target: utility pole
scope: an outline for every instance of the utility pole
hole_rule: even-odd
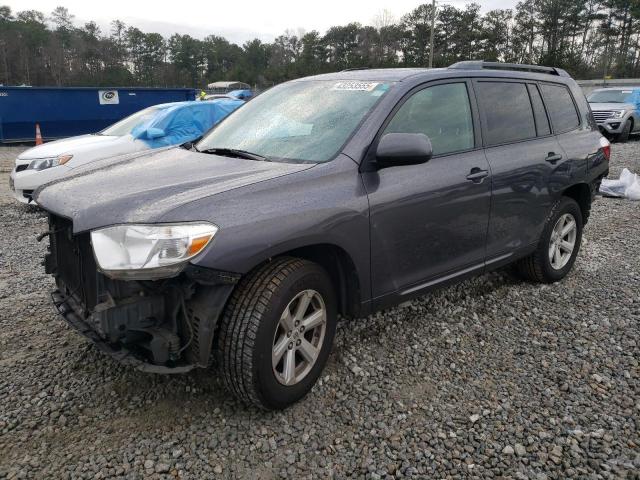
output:
[[[608,45],[608,38],[605,44],[604,62],[603,75],[603,85],[605,88],[607,84],[608,68],[608,59],[607,55]]]
[[[434,30],[436,11],[436,0],[432,0],[432,14],[431,18],[430,39],[430,49],[429,64],[429,68],[433,68],[434,43]]]
[[[530,18],[529,20],[531,25],[530,39],[529,50],[529,57],[530,55],[529,62],[531,64],[535,64],[534,59],[534,51],[535,27],[535,20],[534,11],[535,5],[533,1],[531,1]]]

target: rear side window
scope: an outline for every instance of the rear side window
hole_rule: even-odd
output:
[[[419,91],[414,94],[401,106],[385,129],[384,133],[424,133],[430,138],[434,155],[450,153],[474,148],[474,138],[473,123],[467,87],[465,83],[452,83],[432,86]]]
[[[534,85],[529,84],[528,87],[531,100],[533,107],[534,114],[538,137],[539,136],[549,135],[551,132],[548,118],[538,88]]]
[[[541,87],[542,93],[545,99],[545,103],[548,109],[555,133],[560,133],[572,130],[578,127],[580,123],[578,114],[569,91],[567,87],[558,85],[542,84]]]
[[[526,85],[522,83],[506,82],[478,82],[476,86],[483,119],[485,135],[485,144],[494,145],[512,142],[536,137],[536,130],[533,112]]]

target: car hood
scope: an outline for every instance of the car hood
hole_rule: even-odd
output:
[[[590,108],[591,106],[592,111],[599,111],[620,110],[632,110],[636,108],[636,106],[632,104],[626,103],[590,103]]]
[[[224,157],[190,151],[177,147],[169,148],[97,161],[74,170],[73,175],[46,185],[34,192],[34,199],[44,210],[72,219],[74,233],[120,223],[151,223],[160,222],[163,215],[185,204],[234,189],[311,168],[315,164],[300,164],[258,161]],[[185,218],[185,221],[202,220],[198,218]]]
[[[114,136],[94,135],[90,134],[49,142],[29,149],[18,156],[18,160],[26,160],[55,157],[67,154],[77,154],[81,151],[85,151],[88,149],[103,149],[108,148],[109,144],[134,141],[132,136]]]

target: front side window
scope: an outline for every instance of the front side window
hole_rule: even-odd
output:
[[[453,83],[432,86],[419,91],[412,95],[400,108],[385,129],[383,133],[423,133],[430,138],[434,155],[456,152],[470,149],[474,147],[474,138],[473,123],[468,93],[466,83]]]
[[[495,145],[528,139],[536,137],[536,129],[532,107],[525,83],[505,82],[489,82],[481,81],[476,86],[483,119],[485,135],[485,144],[490,145]]]
[[[391,87],[392,83],[363,81],[310,80],[287,83],[274,88],[256,97],[223,121],[195,146],[200,151],[229,149],[250,152],[274,161],[324,162],[333,159],[364,118]]]
[[[580,123],[579,117],[569,91],[565,86],[558,85],[542,84],[541,88],[551,119],[555,133],[560,133],[569,131],[578,127]]]

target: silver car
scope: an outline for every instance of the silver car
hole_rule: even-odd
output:
[[[603,133],[618,142],[624,142],[628,140],[630,134],[636,133],[640,133],[640,87],[631,87],[629,88],[604,88],[593,91],[587,98],[598,126]]]
[[[95,161],[148,150],[176,145],[196,140],[222,119],[244,103],[240,100],[231,98],[200,102],[189,101],[162,104],[146,108],[116,123],[97,133],[63,139],[37,146],[22,153],[15,161],[15,167],[10,176],[9,184],[16,200],[22,203],[32,203],[32,193],[40,186],[73,174],[76,168]]]

